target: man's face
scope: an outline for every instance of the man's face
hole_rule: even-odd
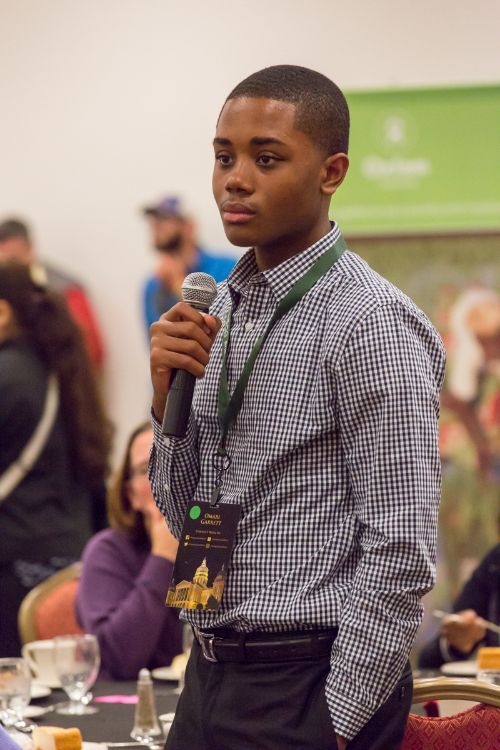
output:
[[[218,122],[214,141],[215,161],[213,176],[213,193],[220,211],[226,235],[231,243],[237,246],[253,246],[264,251],[268,256],[282,257],[300,252],[321,237],[328,230],[327,207],[330,199],[321,189],[325,156],[307,135],[294,127],[295,105],[264,98],[235,98],[225,104]]]
[[[30,263],[32,260],[32,249],[31,244],[24,239],[19,237],[12,237],[0,242],[0,258],[9,259],[15,259],[25,263]]]
[[[156,216],[151,218],[151,228],[153,244],[157,250],[167,252],[174,252],[179,251],[183,243],[185,228],[183,220],[174,216],[166,217]]]

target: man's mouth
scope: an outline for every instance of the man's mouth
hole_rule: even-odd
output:
[[[222,217],[224,222],[232,224],[239,224],[246,223],[252,219],[255,215],[255,211],[244,203],[240,203],[227,201],[222,204]]]

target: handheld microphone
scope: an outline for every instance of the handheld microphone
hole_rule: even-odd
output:
[[[162,426],[162,434],[173,437],[184,437],[187,428],[196,378],[190,373],[179,368],[174,374],[168,394]],[[217,284],[213,277],[208,274],[200,272],[188,274],[182,285],[182,299],[200,312],[207,313],[217,295]]]

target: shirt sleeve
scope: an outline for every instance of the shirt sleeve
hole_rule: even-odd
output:
[[[163,435],[160,424],[152,414],[152,421],[154,438],[149,465],[149,474],[154,498],[159,509],[164,516],[173,535],[179,540],[181,534],[184,516],[189,502],[193,500],[195,491],[199,480],[199,463],[196,426],[192,412],[185,438],[171,438]]]
[[[326,682],[326,695],[335,731],[351,740],[388,697],[403,672],[422,614],[421,597],[434,585],[438,507],[440,494],[440,462],[438,448],[438,406],[444,368],[444,350],[437,334],[425,317],[395,303],[380,307],[362,322],[351,337],[336,368],[338,429],[349,473],[359,540],[359,561],[339,623],[339,633],[332,650],[331,670]]]

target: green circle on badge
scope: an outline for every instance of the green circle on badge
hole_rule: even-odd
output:
[[[201,510],[200,506],[196,505],[194,505],[190,510],[189,514],[191,519],[194,520],[198,519],[201,514]]]

